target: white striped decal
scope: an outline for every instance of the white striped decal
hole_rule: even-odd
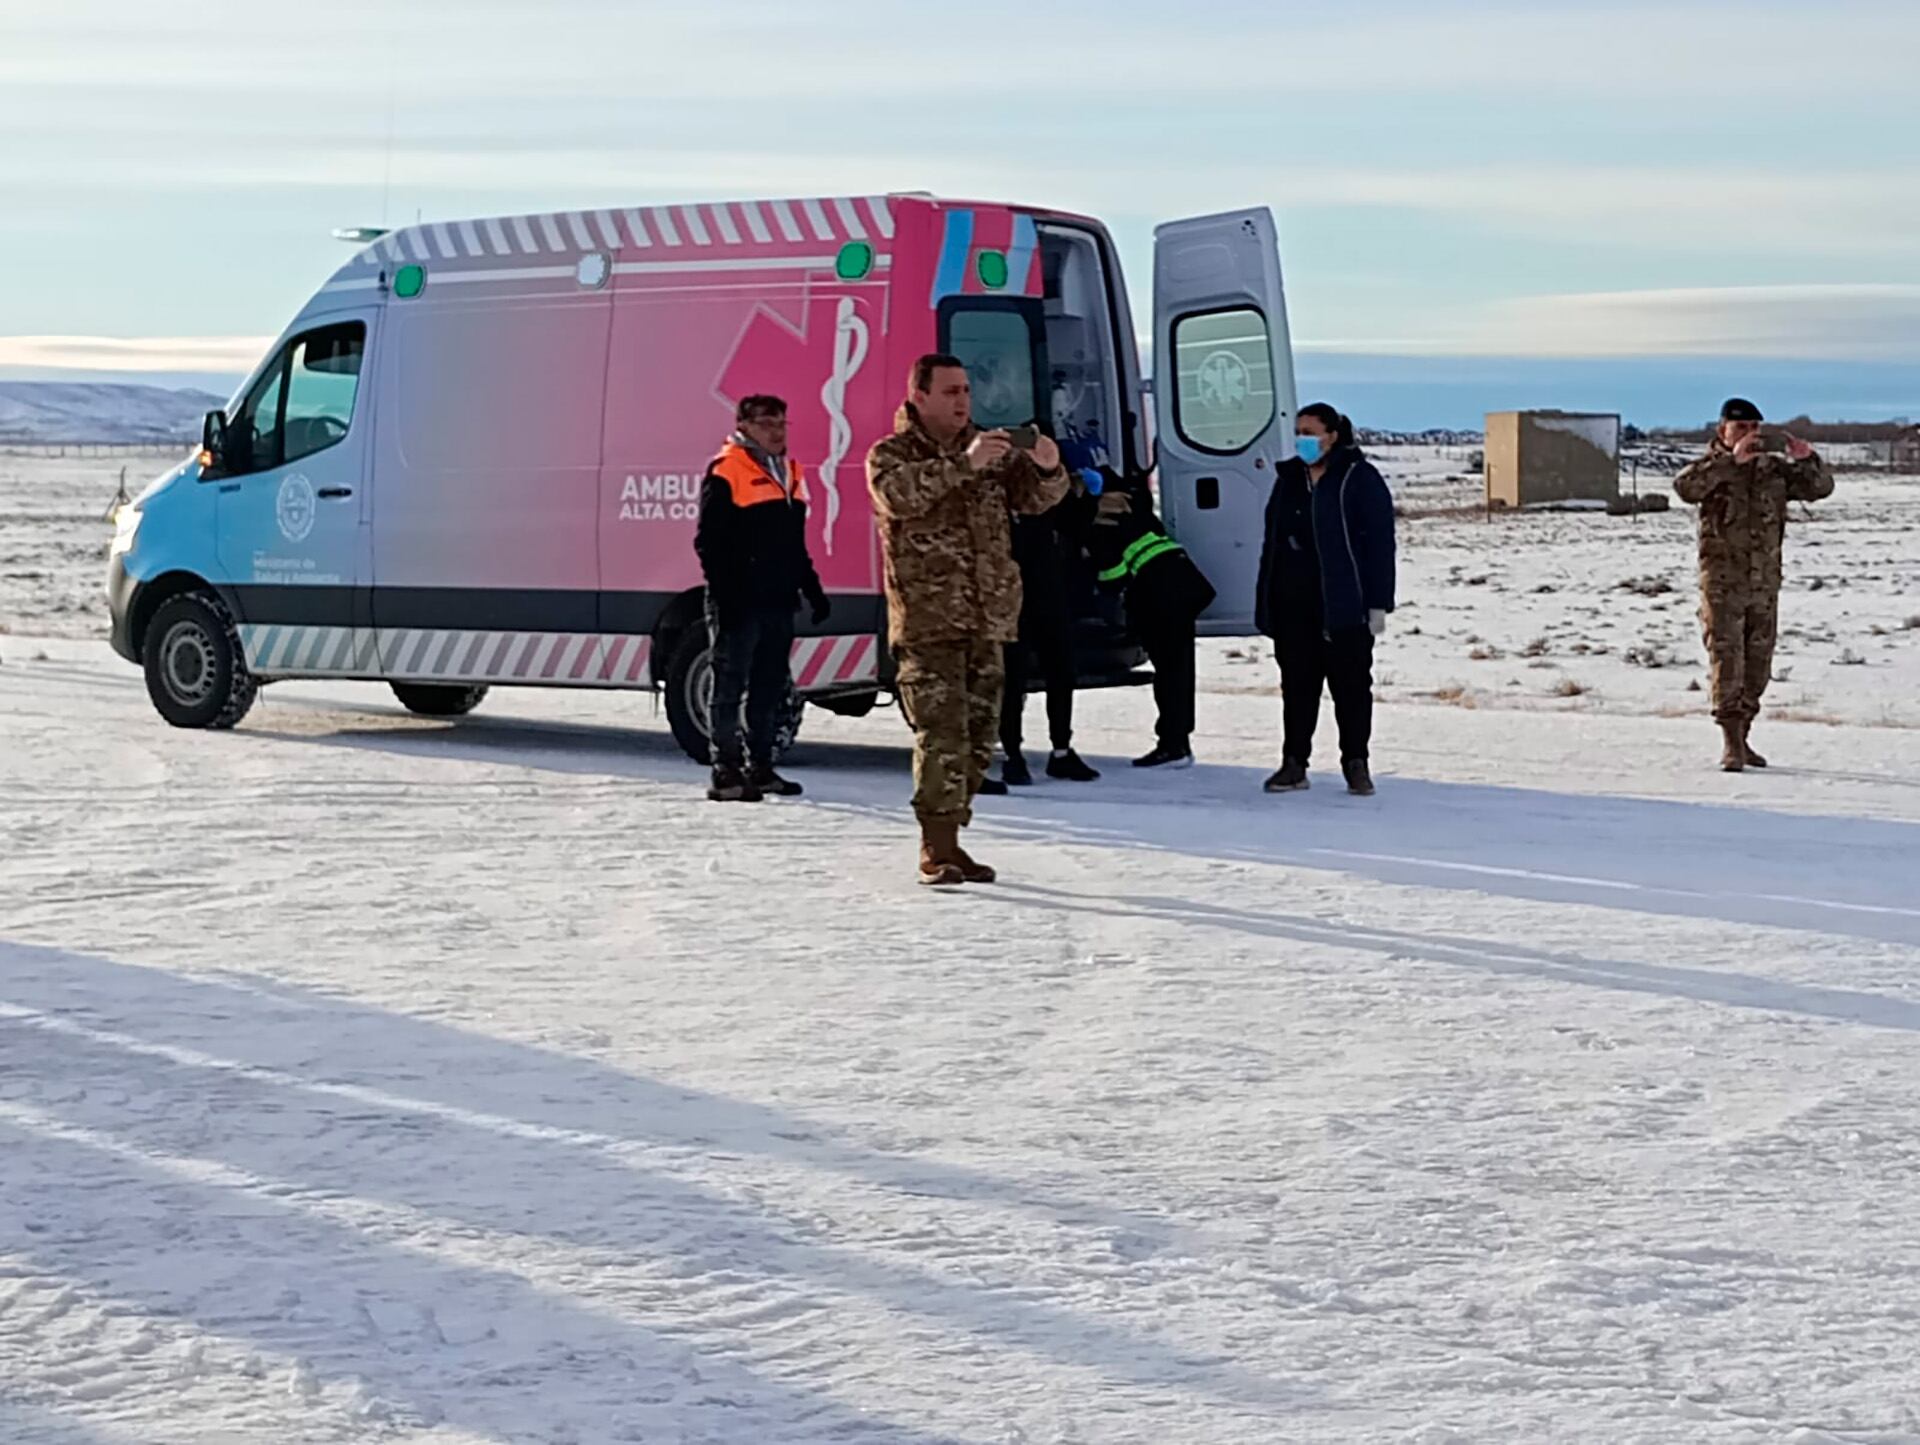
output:
[[[668,207],[651,207],[649,212],[664,245],[676,247],[683,244]]]
[[[834,239],[833,233],[820,202],[813,199],[802,200],[802,208],[817,240],[826,241]]]
[[[896,225],[887,196],[694,203],[614,210],[578,211],[428,223],[395,229],[357,252],[326,290],[349,290],[343,274],[352,270],[373,271],[410,260],[421,262],[559,255],[660,246],[675,250],[726,247],[779,249],[798,244],[893,239]]]
[[[832,637],[796,639],[791,653],[790,668],[796,689],[803,693],[876,680],[878,657],[877,640],[870,634],[855,634]]]
[[[844,199],[837,199],[832,202],[836,213],[850,238],[857,240],[866,239],[868,234],[851,201]]]
[[[687,205],[678,208],[694,245],[707,246],[711,244],[712,238],[701,216],[699,206]]]
[[[790,206],[785,200],[775,200],[770,203],[774,212],[775,219],[785,240],[789,242],[800,242],[803,237]]]
[[[281,624],[246,624],[238,628],[249,669],[261,677],[330,677],[387,678],[446,683],[528,683],[625,689],[651,688],[651,638],[626,634],[496,632],[449,629],[367,629]],[[796,639],[789,661],[796,688],[804,694],[878,681],[879,646],[871,633]]]

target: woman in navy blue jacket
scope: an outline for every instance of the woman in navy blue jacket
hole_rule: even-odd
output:
[[[1268,507],[1256,602],[1256,626],[1275,641],[1282,682],[1284,731],[1281,767],[1263,785],[1271,793],[1307,788],[1307,768],[1324,686],[1333,696],[1344,774],[1350,793],[1372,795],[1369,754],[1373,704],[1371,666],[1374,642],[1395,604],[1394,504],[1384,480],[1355,444],[1351,421],[1329,405],[1320,402],[1300,409],[1296,423],[1296,457],[1279,465]]]

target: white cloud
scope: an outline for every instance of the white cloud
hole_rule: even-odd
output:
[[[1456,311],[1419,341],[1357,338],[1312,344],[1324,349],[1415,354],[1558,357],[1702,356],[1920,364],[1920,285],[1886,284],[1692,288],[1531,296],[1496,302],[1473,315]]]
[[[0,369],[97,371],[123,373],[246,373],[264,355],[273,338],[264,337],[176,337],[140,338],[71,336],[0,336]]]
[[[765,67],[805,93],[919,99],[938,86],[961,108],[982,98],[1046,90],[1112,98],[1203,91],[1228,102],[1284,92],[1353,95],[1356,89],[1441,94],[1480,84],[1514,94],[1750,99],[1772,90],[1803,104],[1819,94],[1911,85],[1910,53],[1920,48],[1920,8],[1890,0],[1831,0],[1820,6],[1643,3],[1305,6],[1222,0],[1195,26],[1164,5],[977,0],[959,10],[878,0],[813,0],[808,5],[728,0],[693,6],[564,0],[543,5],[335,0],[322,27],[297,8],[180,0],[158,11],[146,0],[89,0],[9,36],[0,60],[0,82],[97,90],[163,84],[204,98],[210,87],[281,91],[310,84],[315,102],[384,95],[391,79],[405,98],[492,92],[502,98],[591,94],[722,100],[737,93],[738,74]]]

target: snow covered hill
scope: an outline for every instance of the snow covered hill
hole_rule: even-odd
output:
[[[117,383],[0,382],[0,444],[91,443],[189,443],[198,437],[205,412],[223,405],[225,399],[206,392]]]

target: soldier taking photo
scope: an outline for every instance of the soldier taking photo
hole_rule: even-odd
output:
[[[1722,769],[1731,772],[1766,767],[1766,760],[1751,747],[1750,732],[1772,672],[1788,502],[1812,502],[1830,496],[1835,484],[1824,462],[1806,441],[1765,425],[1761,411],[1750,401],[1736,397],[1725,402],[1708,454],[1685,468],[1674,481],[1680,500],[1699,509],[1699,566],[1702,595],[1701,617],[1710,664],[1713,714],[1723,733]]]

